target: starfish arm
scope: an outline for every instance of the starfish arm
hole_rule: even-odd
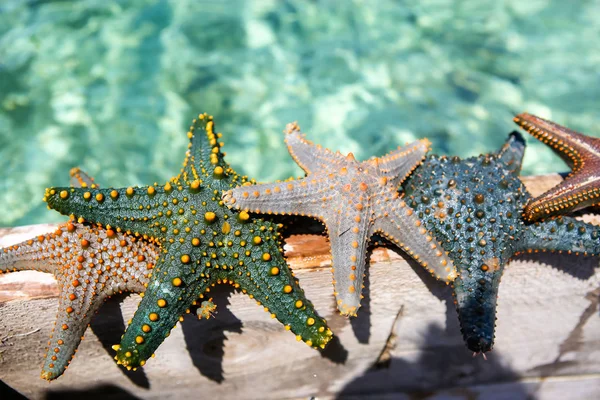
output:
[[[377,212],[374,227],[375,231],[381,234],[396,244],[438,279],[448,282],[452,281],[457,277],[456,267],[439,242],[423,225],[421,221],[410,207],[408,207],[404,201],[398,198],[397,202],[389,211],[383,207]]]
[[[546,220],[542,223],[538,222],[525,226],[525,231],[522,242],[518,248],[519,252],[534,252],[541,251],[562,252],[591,255],[596,255],[600,254],[600,227],[579,221],[570,217],[558,217]]]
[[[75,268],[71,268],[71,272],[59,278],[59,304],[56,322],[51,335],[45,360],[41,374],[42,378],[49,380],[55,379],[61,375],[74,357],[90,321],[106,299],[112,295],[120,292],[137,293],[142,293],[145,289],[144,285],[147,281],[147,276],[135,272],[146,270],[144,262],[135,262],[136,266],[118,277],[111,277],[109,273],[99,272],[96,282],[86,283],[86,276],[90,277],[96,275],[92,273],[83,273]],[[74,281],[81,282],[77,287],[73,286]],[[144,254],[142,248],[139,254]],[[146,255],[151,256],[152,252]]]
[[[248,273],[239,274],[232,272],[228,273],[229,281],[244,291],[268,312],[285,326],[285,329],[294,333],[298,341],[302,340],[312,347],[317,348],[324,348],[333,335],[327,326],[326,321],[317,314],[312,303],[308,300],[282,255],[283,251],[274,240],[266,238],[260,245],[253,246],[250,255],[243,261],[247,267]],[[222,279],[227,282],[228,278]]]
[[[283,214],[309,216],[317,218],[330,208],[331,200],[337,195],[323,175],[316,175],[289,181],[238,187],[226,192],[223,196],[224,203],[231,208],[246,210],[257,213],[272,214]]]
[[[334,293],[338,309],[342,315],[356,316],[362,297],[362,293],[366,264],[366,252],[370,235],[371,221],[367,218],[361,217],[360,213],[354,210],[349,210],[348,213],[339,214],[325,221],[329,238],[332,263]]]
[[[79,168],[75,167],[70,170],[70,184],[72,187],[83,188],[89,187],[94,189],[100,187],[95,183],[93,178]]]
[[[563,182],[530,202],[523,211],[525,219],[531,221],[568,212],[577,210],[600,203],[600,176],[597,172],[600,168],[600,139],[586,136],[554,123],[529,114],[523,113],[515,117],[514,121],[525,130],[541,141],[547,144],[571,166],[572,171]]]
[[[56,244],[55,236],[55,232],[42,235],[15,245],[0,249],[0,273],[13,272],[27,270],[33,270],[42,272],[53,273],[57,270],[58,266],[54,258],[50,258],[51,251],[50,247]]]
[[[500,161],[505,165],[505,169],[509,171],[516,176],[518,176],[521,170],[526,144],[522,135],[516,131],[512,131],[507,140],[497,154]]]
[[[168,254],[183,254],[185,245],[176,242],[169,246],[168,251],[161,255],[155,267],[150,281],[142,299],[125,333],[117,350],[116,358],[118,363],[131,367],[143,366],[146,360],[150,357],[169,334],[180,318],[198,297],[202,293],[209,287],[211,282],[208,276],[198,276],[196,268],[201,269],[201,257],[195,258],[192,254],[183,260],[189,268],[182,268],[182,256],[169,258]]]
[[[286,126],[285,134],[286,132],[285,140],[289,153],[297,164],[308,174],[329,170],[336,166],[340,166],[345,162],[345,157],[339,153],[334,153],[329,150],[314,144],[306,139],[304,135],[300,131],[299,126],[295,123],[291,123]]]
[[[66,282],[63,284],[59,283],[59,290],[60,294],[57,318],[49,341],[44,363],[42,368],[41,377],[49,381],[57,378],[63,373],[74,357],[77,349],[82,339],[90,321],[103,302],[106,296],[91,296],[92,293],[83,289],[79,290],[67,289],[66,286],[70,286],[72,282]],[[72,295],[77,297],[74,301],[68,297]]]
[[[583,166],[586,158],[592,156],[596,159],[600,159],[600,143],[597,139],[589,137],[552,122],[527,113],[518,114],[513,121],[533,136],[544,143],[552,147],[555,152],[575,171],[580,170]]]
[[[218,141],[222,138],[222,133],[215,133],[215,124],[212,116],[205,114],[200,114],[193,122],[190,127],[187,135],[190,140],[183,167],[179,175],[170,181],[174,184],[181,180],[190,184],[194,182],[198,182],[204,186],[208,186],[219,191],[226,190],[244,183],[248,181],[247,177],[238,175],[230,166],[224,158],[225,154],[221,150],[223,144]]]
[[[373,159],[368,161],[377,165],[381,173],[393,186],[397,188],[411,172],[421,164],[426,154],[430,149],[431,142],[425,138],[414,142],[389,153],[382,157]]]
[[[546,192],[530,201],[524,209],[524,216],[526,220],[530,221],[562,214],[568,211],[576,211],[591,206],[596,205],[600,203],[600,174],[588,174],[581,171],[570,175],[571,179],[566,179]]]
[[[460,266],[461,273],[452,284],[454,297],[463,339],[470,350],[476,353],[485,353],[493,348],[498,290],[503,269],[503,265],[491,259],[485,272],[477,262],[471,265],[464,265]]]
[[[70,215],[107,226],[115,227],[120,230],[156,238],[160,230],[157,226],[148,222],[160,214],[165,201],[171,201],[163,187],[159,186],[113,189],[67,188],[51,188],[46,190],[44,199],[49,207],[65,215]],[[182,199],[185,194],[181,194]]]

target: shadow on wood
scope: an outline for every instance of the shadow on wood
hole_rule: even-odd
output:
[[[27,397],[24,396],[4,383],[1,379],[0,381],[0,399],[13,400],[27,400]]]
[[[45,397],[45,400],[78,400],[82,399],[91,400],[102,400],[106,399],[117,400],[135,400],[140,398],[117,386],[109,384],[102,384],[86,389],[71,389],[49,390]]]
[[[485,388],[486,383],[513,382],[510,393],[511,399],[525,399],[529,397],[527,388],[518,382],[519,374],[502,361],[502,356],[495,351],[491,352],[486,361],[481,355],[474,358],[466,352],[458,351],[455,347],[443,345],[433,347],[426,345],[449,333],[448,329],[432,322],[423,333],[423,342],[426,347],[416,358],[391,357],[384,362],[378,362],[361,375],[350,382],[337,394],[338,399],[364,398],[370,396],[378,398],[386,397],[397,399],[427,398],[434,393],[441,397],[447,396],[456,398],[475,399],[483,395],[491,395]],[[484,388],[469,387],[476,384]],[[477,374],[472,373],[477,370]]]
[[[103,305],[100,312],[94,317],[90,323],[90,328],[96,336],[106,352],[110,355],[114,353],[111,346],[119,343],[125,329],[125,325],[119,304],[125,299],[126,295],[114,296]],[[144,369],[128,370],[123,366],[119,365],[121,372],[134,384],[142,388],[149,388],[150,384],[143,370]]]

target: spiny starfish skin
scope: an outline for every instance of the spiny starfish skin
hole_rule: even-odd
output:
[[[572,169],[571,173],[567,176],[565,180],[553,188],[532,200],[524,209],[524,218],[529,221],[570,212],[600,204],[600,139],[587,136],[552,122],[527,113],[521,113],[514,118],[514,122],[533,136],[551,147]]]
[[[402,185],[407,197],[407,202],[416,212],[417,217],[424,221],[425,228],[433,232],[453,260],[458,270],[458,276],[452,284],[463,337],[468,348],[476,353],[489,351],[493,348],[497,296],[498,288],[504,267],[513,256],[525,252],[552,251],[595,255],[600,253],[600,228],[568,217],[560,217],[527,225],[521,218],[521,213],[530,196],[518,177],[525,144],[520,134],[513,132],[499,153],[465,159],[430,156],[414,174]]]
[[[216,284],[231,284],[254,299],[295,334],[297,338],[316,348],[323,348],[331,338],[331,333],[305,296],[284,259],[278,224],[250,217],[246,212],[233,212],[223,205],[221,192],[246,182],[246,178],[236,174],[224,160],[219,141],[221,134],[214,133],[213,118],[202,113],[188,132],[190,143],[182,172],[162,186],[133,187],[118,189],[89,189],[55,188],[47,189],[45,197],[49,207],[62,213],[109,226],[113,229],[156,240],[161,245],[161,251],[144,296],[117,350],[117,362],[133,367],[144,364],[169,333],[183,313]]]
[[[232,207],[258,213],[298,215],[308,216],[321,220],[325,224],[331,245],[333,284],[338,308],[342,314],[355,316],[360,304],[365,270],[367,246],[371,237],[378,233],[394,242],[438,278],[448,281],[454,280],[455,270],[451,261],[433,237],[421,226],[421,222],[398,194],[396,189],[402,181],[422,160],[429,147],[428,140],[421,140],[381,157],[358,163],[351,153],[346,156],[326,150],[307,141],[301,133],[298,124],[288,124],[285,140],[290,153],[298,165],[306,172],[307,176],[296,180],[236,188],[224,194],[224,202]]]
[[[57,280],[59,292],[59,304],[56,322],[48,344],[47,352],[41,375],[43,379],[52,380],[61,375],[73,358],[90,320],[106,299],[112,295],[123,292],[142,293],[148,281],[148,276],[158,255],[158,247],[128,235],[109,229],[69,222],[58,227],[56,231],[0,250],[0,272],[8,272],[30,270],[52,273]]]

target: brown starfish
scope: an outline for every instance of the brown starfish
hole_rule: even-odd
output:
[[[565,213],[600,204],[600,139],[587,136],[552,122],[527,113],[521,113],[514,118],[514,122],[536,138],[552,147],[555,152],[573,169],[563,182],[529,202],[524,210],[524,218],[529,221]]]
[[[333,281],[338,308],[342,314],[354,316],[360,306],[361,293],[365,270],[367,245],[374,234],[380,234],[395,243],[435,276],[447,282],[454,280],[456,273],[455,267],[436,239],[423,227],[421,221],[398,193],[397,188],[408,175],[420,164],[429,148],[429,142],[425,139],[415,142],[379,158],[374,158],[361,162],[357,161],[351,153],[346,156],[322,148],[307,141],[301,133],[298,124],[288,124],[285,140],[289,151],[295,161],[307,173],[306,177],[291,181],[239,187],[226,192],[223,200],[228,206],[238,209],[247,209],[253,212],[310,216],[323,222],[327,229],[331,246]]]

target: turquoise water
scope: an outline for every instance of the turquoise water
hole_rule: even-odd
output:
[[[196,113],[207,111],[215,116],[218,130],[223,132],[229,161],[240,171],[263,181],[301,175],[284,148],[282,130],[287,122],[297,120],[310,139],[343,152],[353,151],[359,159],[381,154],[416,138],[429,137],[436,153],[468,156],[497,149],[514,126],[511,120],[513,113],[527,110],[589,134],[600,135],[600,1],[499,0],[309,1],[278,0],[234,1],[106,1],[47,1],[1,0],[0,11],[0,227],[64,220],[41,203],[44,187],[68,184],[68,169],[80,165],[105,186],[124,186],[165,181],[180,170],[186,144],[185,130]],[[563,172],[566,168],[549,149],[530,139],[525,173]]]

